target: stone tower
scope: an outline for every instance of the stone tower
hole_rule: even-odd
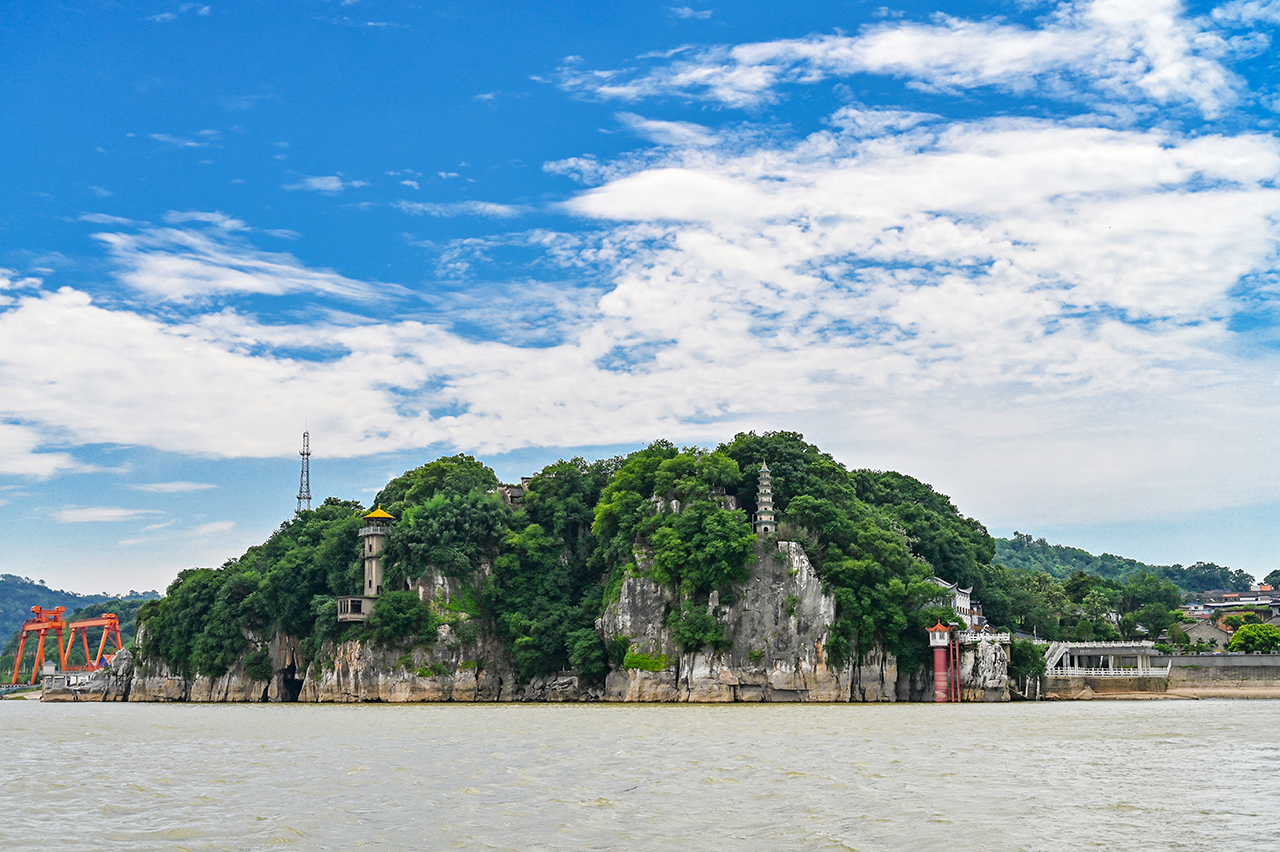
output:
[[[761,467],[758,478],[757,511],[754,520],[755,533],[760,536],[766,536],[776,531],[777,527],[772,495],[771,474],[765,460]]]
[[[381,555],[390,531],[390,523],[396,519],[379,507],[364,516],[366,525],[358,531],[363,541],[362,551],[364,570],[364,584],[361,595],[338,597],[339,607],[338,622],[367,621],[382,590],[384,569]]]

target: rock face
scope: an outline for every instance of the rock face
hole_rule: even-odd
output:
[[[960,658],[962,702],[997,702],[1009,700],[1008,679],[1009,646],[992,637],[980,636],[973,640],[962,643]]]
[[[78,701],[104,702],[129,701],[134,665],[133,655],[127,650],[122,650],[114,654],[108,667],[94,672],[83,682],[67,685],[65,676],[47,677],[41,693],[41,700],[49,702]]]
[[[517,693],[515,676],[509,666],[505,647],[491,631],[476,624],[455,605],[467,595],[466,584],[458,578],[432,573],[410,583],[421,600],[433,601],[437,612],[450,617],[439,627],[435,641],[429,648],[416,648],[400,653],[357,642],[341,643],[328,655],[312,661],[297,699],[303,701],[347,703],[360,702],[478,701],[519,700],[534,684]],[[546,696],[577,695],[577,678],[572,677],[572,685],[539,683],[537,689],[543,700],[565,700]],[[487,576],[488,565],[481,567],[480,582]]]
[[[305,669],[298,640],[278,633],[272,636],[266,646],[273,674],[269,680],[256,680],[245,673],[245,658],[241,659],[219,678],[204,676],[186,677],[181,673],[171,671],[163,661],[155,658],[144,658],[135,664],[127,700],[149,702],[192,701],[199,702],[256,702],[297,700],[302,687]],[[145,643],[145,630],[140,628],[138,645]]]
[[[675,592],[648,577],[648,562],[641,554],[622,585],[618,600],[607,607],[595,626],[617,658],[602,688],[581,682],[575,672],[564,672],[518,685],[505,643],[491,627],[469,617],[461,605],[475,590],[462,580],[433,572],[410,586],[443,617],[434,644],[407,649],[386,649],[356,641],[323,648],[316,659],[306,660],[296,639],[276,634],[265,645],[273,675],[266,681],[248,677],[243,658],[221,678],[184,677],[153,658],[130,663],[131,673],[114,675],[113,687],[101,690],[104,698],[77,700],[383,702],[466,701],[785,702],[880,702],[933,700],[933,678],[928,664],[911,674],[901,670],[895,656],[878,647],[861,660],[834,665],[826,653],[835,607],[799,542],[777,542],[775,546],[758,545],[746,580],[726,601],[713,594],[708,607],[724,623],[730,644],[722,650],[681,651],[667,624],[668,613],[680,605]],[[963,644],[960,663],[964,701],[1007,701],[1007,647],[986,640]]]
[[[750,567],[750,578],[735,591],[731,602],[723,605],[714,594],[708,608],[725,621],[732,644],[725,651],[680,652],[666,624],[666,613],[677,604],[673,593],[647,577],[647,563],[641,558],[634,573],[624,581],[618,602],[609,606],[597,625],[606,641],[628,647],[627,665],[607,677],[605,695],[606,700],[705,702],[765,701],[881,702],[898,700],[899,672],[896,657],[878,648],[860,662],[833,666],[825,654],[830,625],[835,619],[835,600],[823,592],[820,582],[800,543],[779,541],[775,552],[759,546]]]

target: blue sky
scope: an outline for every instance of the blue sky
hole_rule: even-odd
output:
[[[441,4],[380,2],[156,3],[19,1],[6,5],[0,37],[5,128],[0,145],[0,570],[87,592],[163,587],[181,568],[219,563],[258,542],[293,511],[301,431],[311,430],[313,494],[367,500],[389,477],[448,451],[477,453],[510,481],[562,456],[622,453],[657,438],[711,445],[742,430],[796,429],[850,466],[899,469],[932,483],[998,534],[1020,531],[1156,562],[1211,560],[1262,575],[1279,564],[1276,248],[1280,229],[1277,39],[1280,1],[1011,3]]]

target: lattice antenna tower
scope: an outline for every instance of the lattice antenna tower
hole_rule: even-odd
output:
[[[309,431],[304,431],[302,438],[300,488],[298,496],[297,511],[309,510],[311,506],[311,495],[309,479],[309,460],[310,456],[309,441]]]

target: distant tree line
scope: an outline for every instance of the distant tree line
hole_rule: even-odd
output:
[[[1124,582],[1141,573],[1149,573],[1172,582],[1185,592],[1193,594],[1215,589],[1225,589],[1246,593],[1255,581],[1252,575],[1240,570],[1200,561],[1190,566],[1179,565],[1157,566],[1106,553],[1096,556],[1078,548],[1048,543],[1044,538],[1036,538],[1016,531],[1011,539],[996,539],[996,561],[1009,567],[1033,569],[1047,573],[1059,580],[1064,580],[1078,571],[1115,581]],[[1271,573],[1280,579],[1280,570]]]

